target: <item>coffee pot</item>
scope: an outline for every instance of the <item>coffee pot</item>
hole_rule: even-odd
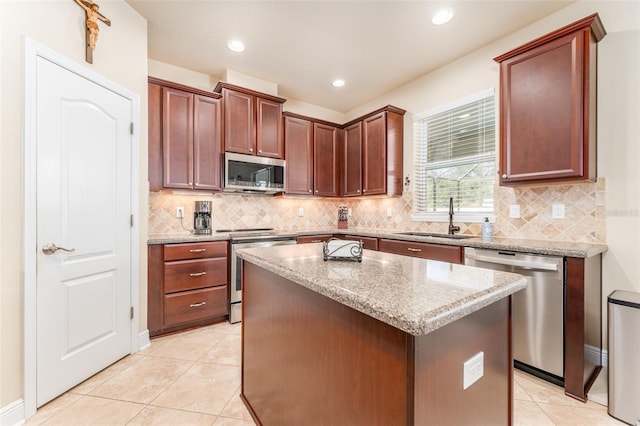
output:
[[[211,201],[196,201],[194,211],[194,234],[211,234],[212,231],[211,226]]]

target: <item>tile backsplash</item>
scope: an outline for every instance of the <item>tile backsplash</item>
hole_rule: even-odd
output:
[[[411,220],[412,194],[406,191],[403,197],[346,199],[282,197],[229,194],[151,192],[149,196],[149,234],[180,234],[193,227],[194,201],[205,200],[212,201],[212,228],[219,229],[257,227],[270,227],[282,230],[300,230],[337,227],[338,206],[344,204],[353,211],[349,221],[349,228],[358,228],[436,232],[447,232],[447,222],[415,222]],[[496,186],[494,196],[496,221],[493,226],[494,236],[522,239],[551,239],[562,241],[605,243],[605,182],[601,177],[596,184],[590,182],[531,187],[504,187]],[[458,223],[454,224],[461,226],[461,233],[481,235],[481,223]],[[554,203],[565,204],[565,219],[552,219],[551,210]],[[515,220],[509,217],[509,205],[519,205],[521,217]],[[182,222],[176,218],[176,209],[184,206],[185,216]],[[391,217],[387,215],[390,209]]]

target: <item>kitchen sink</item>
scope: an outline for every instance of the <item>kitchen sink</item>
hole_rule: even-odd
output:
[[[453,239],[463,239],[472,238],[475,236],[467,235],[457,235],[455,234],[453,235],[450,234],[436,233],[414,232],[400,232],[396,234],[403,235],[415,236],[428,237],[433,237]]]

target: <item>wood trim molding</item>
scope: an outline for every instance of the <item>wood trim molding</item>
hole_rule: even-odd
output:
[[[152,83],[192,93],[214,98],[219,99],[222,97],[220,93],[213,92],[195,88],[178,83],[169,81],[154,77],[148,76],[148,83]]]
[[[222,89],[226,89],[235,91],[243,93],[248,95],[255,96],[265,99],[273,101],[279,103],[285,103],[287,99],[276,96],[256,91],[243,87],[220,81],[214,89],[214,92],[221,93]]]
[[[494,58],[494,61],[501,62],[526,51],[544,44],[552,40],[582,29],[589,28],[596,44],[606,35],[606,32],[598,14],[599,13],[595,13],[575,22],[533,40],[510,51],[504,54]]]

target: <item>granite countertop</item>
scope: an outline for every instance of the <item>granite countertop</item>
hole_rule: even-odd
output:
[[[368,250],[364,250],[362,262],[343,260],[323,260],[321,243],[311,243],[302,245],[244,249],[237,251],[240,257],[280,276],[413,335],[417,336],[426,334],[493,303],[525,287],[526,279],[521,275],[392,254]]]
[[[288,230],[283,232],[300,236],[326,234],[334,234],[363,236],[450,245],[511,251],[536,254],[580,258],[588,258],[606,252],[608,248],[606,244],[600,244],[546,240],[533,240],[502,238],[493,238],[489,240],[483,240],[480,236],[462,239],[456,239],[403,235],[399,234],[400,230],[367,229],[363,228],[349,229],[323,228],[319,229],[299,230]],[[230,233],[221,232],[208,235],[196,235],[186,232],[181,234],[155,234],[149,235],[148,244],[161,244],[229,240]]]

